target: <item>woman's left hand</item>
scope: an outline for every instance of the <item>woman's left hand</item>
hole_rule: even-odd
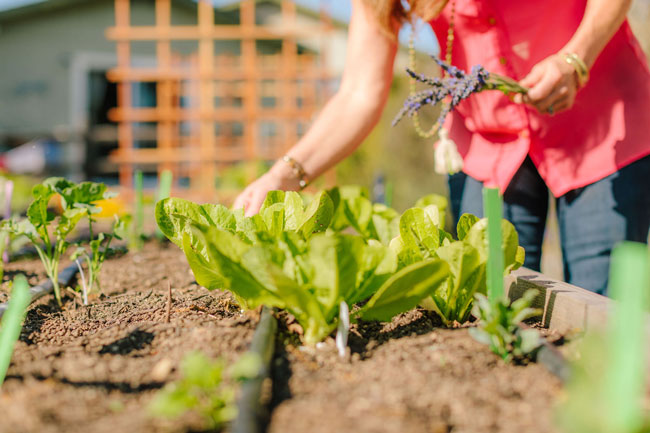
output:
[[[519,82],[522,86],[530,88],[526,95],[516,95],[515,102],[529,104],[536,108],[540,113],[552,115],[567,110],[573,106],[578,86],[574,68],[565,60],[561,54],[556,54],[546,58],[535,65],[527,76]]]

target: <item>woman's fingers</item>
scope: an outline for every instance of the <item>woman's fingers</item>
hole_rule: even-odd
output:
[[[246,209],[248,201],[250,200],[250,189],[247,188],[241,193],[237,196],[233,204],[233,209]]]
[[[554,114],[559,112],[561,107],[569,104],[565,103],[569,100],[569,91],[566,85],[561,84],[552,90],[548,96],[541,100],[533,104],[537,110],[541,113]]]
[[[249,217],[254,215],[258,213],[261,206],[263,204],[267,194],[267,191],[264,189],[258,188],[253,190],[251,195],[245,208],[245,216]]]

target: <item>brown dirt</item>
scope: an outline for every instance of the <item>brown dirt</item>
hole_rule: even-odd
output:
[[[412,433],[475,432],[554,432],[552,425],[552,405],[560,390],[560,382],[540,365],[517,366],[505,364],[485,346],[474,341],[465,329],[442,329],[438,325],[436,316],[426,311],[416,310],[397,317],[391,324],[382,325],[366,323],[353,328],[350,343],[353,355],[346,360],[338,358],[333,339],[326,340],[324,347],[311,349],[288,345],[275,364],[276,386],[274,406],[269,431],[273,433],[310,432],[407,432]]]
[[[231,362],[248,347],[257,319],[252,315],[242,315],[227,293],[209,291],[196,285],[182,252],[174,246],[149,243],[140,253],[131,253],[106,261],[101,276],[104,295],[95,297],[89,306],[82,306],[75,296],[68,294],[63,310],[56,307],[51,295],[41,298],[30,309],[0,396],[0,432],[148,432],[187,431],[199,428],[197,420],[189,416],[173,422],[156,420],[148,414],[146,407],[156,391],[166,383],[178,378],[178,366],[185,353],[197,349],[212,357],[222,357]],[[26,272],[32,284],[44,279],[40,261],[32,260],[13,263],[8,266],[6,279],[19,272]],[[172,286],[172,304],[170,323],[166,323],[167,286],[170,282]],[[4,282],[1,292],[6,292],[8,284]]]
[[[227,293],[211,292],[197,286],[182,254],[175,246],[150,243],[142,251],[114,258],[105,264],[102,277],[104,295],[93,297],[92,305],[85,307],[70,293],[62,311],[55,306],[52,295],[40,299],[30,310],[5,383],[0,394],[0,433],[45,432],[178,432],[199,430],[200,423],[190,415],[174,422],[155,420],[145,410],[155,391],[178,377],[177,368],[185,352],[198,349],[212,357],[222,356],[231,362],[247,348],[258,318],[241,314]],[[473,432],[552,432],[552,405],[560,389],[560,382],[539,365],[509,366],[469,336],[466,329],[443,329],[433,313],[417,310],[399,316],[390,324],[362,323],[353,327],[350,339],[351,355],[341,361],[330,338],[319,348],[300,348],[295,335],[288,332],[284,316],[274,363],[273,406],[268,432],[407,432],[412,433]],[[25,271],[33,285],[45,279],[39,261],[29,260],[10,264],[0,292],[0,302],[7,298],[8,278]],[[165,323],[167,283],[172,282],[174,300],[170,324]]]

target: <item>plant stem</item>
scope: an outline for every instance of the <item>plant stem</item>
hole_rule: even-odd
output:
[[[86,282],[84,273],[80,263],[78,259],[75,262],[79,270],[80,276],[81,276],[83,295],[83,301],[84,305],[88,305],[88,288]],[[90,270],[90,266],[89,264],[89,268]]]

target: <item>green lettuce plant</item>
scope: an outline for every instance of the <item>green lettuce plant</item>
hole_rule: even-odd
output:
[[[444,284],[440,285],[430,298],[423,302],[424,306],[437,312],[445,324],[449,325],[455,322],[462,323],[468,320],[474,300],[474,295],[478,293],[486,294],[487,242],[486,238],[487,220],[468,214],[462,215],[457,225],[458,241],[440,227],[444,222],[436,205],[427,205],[423,208],[411,208],[404,213],[400,220],[400,236],[390,243],[402,264],[411,264],[433,257],[443,260],[448,264],[449,273]],[[524,252],[518,243],[518,236],[513,225],[506,220],[502,220],[502,234],[506,275],[523,264]]]
[[[34,246],[44,266],[47,275],[52,282],[57,303],[61,306],[61,296],[58,278],[58,272],[60,261],[70,245],[68,238],[78,224],[84,217],[88,217],[99,210],[93,205],[96,201],[110,197],[104,184],[90,182],[74,183],[62,178],[49,178],[33,188],[32,195],[34,199],[27,210],[27,218],[19,221],[11,220],[4,223],[4,227],[14,234],[26,236]],[[62,213],[58,216],[48,209],[50,201],[56,195],[60,196],[61,201]]]
[[[437,312],[447,324],[468,319],[475,292],[485,293],[485,223],[474,217],[464,216],[458,226],[464,238],[457,242],[443,229],[446,200],[431,195],[400,216],[388,208],[379,208],[371,204],[362,189],[336,189],[320,192],[306,206],[298,193],[270,191],[258,215],[246,218],[241,210],[232,211],[221,205],[208,204],[200,205],[176,197],[160,201],[156,207],[156,218],[161,231],[184,251],[198,283],[209,289],[229,289],[245,309],[265,305],[285,309],[294,315],[303,328],[305,343],[312,344],[324,339],[336,327],[341,301],[351,307],[362,301],[367,301],[361,308],[351,310],[354,319],[380,320],[385,321],[424,302]],[[509,223],[504,222],[504,243],[508,252],[508,272],[523,261],[516,233]],[[389,229],[380,236],[381,219]]]
[[[353,317],[370,320],[389,320],[395,315],[414,307],[444,281],[448,273],[447,265],[440,259],[433,258],[402,266],[391,249],[377,240],[336,232],[330,228],[334,207],[330,195],[322,191],[306,208],[296,193],[270,192],[258,215],[248,218],[240,212],[232,212],[220,205],[198,205],[181,199],[169,199],[159,202],[156,209],[157,220],[162,232],[183,249],[198,283],[209,289],[229,289],[244,308],[253,308],[264,305],[285,309],[294,315],[303,328],[305,343],[313,344],[323,339],[336,328],[341,300],[350,306],[364,300],[368,301]]]
[[[335,210],[330,229],[338,232],[351,229],[366,240],[375,239],[387,245],[398,233],[399,213],[393,209],[383,204],[371,202],[367,188],[351,185],[329,189],[328,193],[334,202]]]
[[[539,315],[541,310],[529,307],[537,294],[536,290],[532,289],[525,292],[522,297],[514,301],[504,298],[499,298],[491,303],[486,296],[480,293],[476,295],[476,302],[471,313],[479,320],[478,327],[470,328],[469,332],[477,341],[489,345],[490,349],[507,362],[522,360],[533,355],[542,344],[542,340],[537,330],[529,328],[523,328],[519,325],[525,320]]]

